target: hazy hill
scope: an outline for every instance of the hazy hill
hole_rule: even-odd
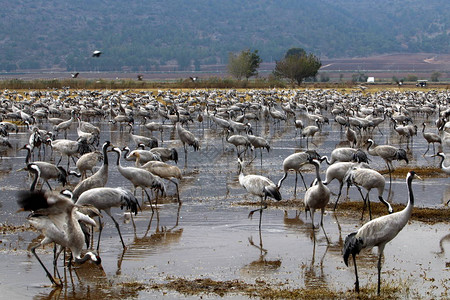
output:
[[[0,0],[0,70],[11,71],[25,69],[59,68],[63,70],[128,70],[135,71],[158,70],[162,65],[173,64],[176,69],[194,69],[206,64],[226,63],[229,52],[237,52],[246,48],[257,49],[264,62],[278,60],[290,47],[301,47],[323,58],[357,57],[389,53],[448,53],[450,41],[450,2],[446,0],[432,0],[428,1],[410,0],[377,1],[369,0],[326,0],[244,1],[232,0],[222,1],[192,0],[188,1],[172,0],[157,1],[133,0],[79,0],[75,1],[39,0]],[[92,50],[104,51],[100,58],[91,57]]]

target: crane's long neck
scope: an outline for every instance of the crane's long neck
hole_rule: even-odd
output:
[[[103,163],[104,166],[107,166],[109,162],[108,163],[108,158],[107,151],[108,145],[105,143],[103,146],[103,154],[104,158]]]
[[[375,155],[376,156],[375,152],[374,154],[374,149],[372,148],[373,144],[373,141],[369,140],[371,141],[368,141],[369,144],[367,148],[367,152],[371,155]]]
[[[34,191],[38,181],[40,177],[40,170],[35,170],[35,177],[33,181],[31,186],[30,187],[30,191]]]
[[[25,162],[27,166],[30,162],[31,158],[31,150],[28,146],[24,148],[27,150],[27,155],[25,159]]]
[[[317,184],[321,185],[323,184],[320,176],[319,164],[315,162],[314,163],[316,171]]]
[[[323,156],[319,159],[322,161],[325,160],[328,165],[331,165],[332,164],[328,157],[327,156]]]
[[[412,187],[412,182],[413,176],[408,176],[406,181],[407,181],[408,192],[409,200],[408,198],[408,203],[406,207],[401,213],[404,213],[406,216],[403,221],[404,221],[404,225],[403,226],[407,223],[412,213],[412,210],[414,206],[414,197]]]
[[[119,168],[121,168],[120,162],[121,152],[120,150],[115,150],[115,151],[118,155],[117,154],[117,159],[116,163]]]

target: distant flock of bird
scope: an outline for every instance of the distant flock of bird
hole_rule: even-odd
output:
[[[425,156],[433,145],[433,156],[441,157],[440,168],[450,175],[450,164],[445,160],[450,148],[450,93],[443,91],[382,91],[368,95],[360,91],[341,92],[333,90],[251,90],[244,92],[233,90],[194,90],[187,92],[160,91],[156,92],[106,91],[73,90],[66,88],[61,90],[31,91],[23,94],[6,90],[1,94],[0,127],[2,155],[10,151],[11,143],[19,129],[29,131],[28,143],[21,146],[20,151],[26,151],[24,169],[34,177],[30,189],[19,194],[18,204],[22,210],[31,212],[27,220],[45,236],[40,243],[30,249],[54,285],[61,284],[47,269],[34,250],[39,246],[55,242],[58,248],[54,258],[55,270],[58,255],[64,249],[70,250],[72,259],[68,262],[82,263],[88,260],[101,263],[98,252],[102,227],[100,217],[102,210],[112,219],[118,232],[122,246],[126,248],[118,223],[110,212],[113,207],[125,208],[135,215],[141,208],[136,196],[136,189],[141,187],[152,210],[157,209],[158,194],[166,194],[166,180],[176,186],[176,201],[181,205],[179,185],[183,180],[182,171],[178,166],[178,148],[162,146],[164,132],[175,130],[184,152],[184,164],[188,168],[188,151],[200,151],[204,136],[193,135],[190,123],[198,123],[199,128],[208,126],[222,135],[222,146],[226,142],[235,148],[239,165],[239,183],[250,194],[260,197],[261,207],[249,212],[249,218],[258,211],[260,231],[263,210],[267,208],[267,198],[282,201],[280,190],[290,171],[295,171],[294,198],[297,193],[297,180],[299,174],[306,190],[304,197],[305,211],[309,211],[314,229],[314,211],[321,210],[320,224],[328,242],[323,223],[323,215],[332,195],[327,185],[335,179],[340,183],[339,192],[334,205],[335,210],[344,185],[355,185],[364,201],[363,215],[367,204],[371,221],[346,238],[343,252],[345,265],[352,254],[356,277],[355,290],[360,291],[355,256],[364,248],[378,247],[378,295],[380,291],[381,259],[385,245],[401,231],[410,217],[414,202],[412,180],[420,177],[412,170],[406,177],[408,200],[406,209],[394,213],[391,205],[384,197],[385,177],[369,166],[369,156],[382,158],[388,167],[390,182],[394,161],[404,160],[408,164],[408,150],[418,132],[417,118],[429,120],[431,131],[426,131],[426,123],[422,123],[422,135],[428,145]],[[268,138],[258,135],[258,126],[263,120],[277,130],[292,125],[297,139],[306,139],[306,147],[286,157],[282,167],[284,174],[277,184],[263,175],[244,174],[244,159],[254,153],[250,163],[257,157],[256,150],[260,148],[260,163],[263,164],[263,149],[271,150]],[[319,155],[320,150],[310,148],[315,136],[321,133],[331,121],[339,126],[347,146],[334,149],[329,157]],[[108,141],[100,141],[100,122],[106,120],[112,124],[118,124],[128,139],[128,144],[123,148]],[[375,145],[374,133],[384,134],[378,126],[386,121],[406,145],[406,149],[392,145]],[[116,153],[117,170],[133,187],[133,192],[124,187],[107,187],[110,152]],[[369,196],[371,189],[378,191],[378,200],[387,207],[387,214],[372,220]],[[55,191],[48,181],[56,179],[64,188],[70,176],[79,176],[80,180],[72,190]],[[89,248],[90,227],[96,227],[100,224],[97,248],[82,255],[85,244]],[[316,179],[310,186],[306,184],[301,169],[308,164],[314,166]],[[329,165],[322,181],[319,167],[324,160]],[[67,139],[67,133],[76,126],[77,139]],[[148,134],[134,135],[135,126]],[[134,166],[122,165],[122,160],[134,162]],[[364,197],[361,187],[368,191]],[[159,138],[152,134],[159,131]]]

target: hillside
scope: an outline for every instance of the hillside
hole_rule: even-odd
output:
[[[449,37],[450,2],[446,0],[431,0],[426,3],[418,0],[390,1],[355,0],[281,1],[240,1],[236,0],[222,1],[195,0],[189,1],[156,1],[82,0],[69,2],[52,0],[20,0],[12,1],[0,0],[0,71],[10,71],[37,69],[57,69],[65,71],[145,71],[158,70],[165,66],[172,66],[173,70],[201,70],[202,65],[226,64],[229,52],[237,52],[246,48],[257,49],[264,62],[269,63],[279,59],[290,47],[300,47],[319,56],[322,60],[347,57],[361,57],[392,53],[448,53]],[[98,58],[91,57],[92,50],[103,50],[103,55]]]

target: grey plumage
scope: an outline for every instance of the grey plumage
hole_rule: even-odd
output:
[[[383,216],[370,221],[363,225],[359,230],[348,235],[345,240],[343,251],[344,262],[348,267],[348,259],[350,255],[352,255],[355,271],[356,280],[355,285],[356,292],[359,292],[359,282],[356,263],[356,255],[364,248],[378,247],[378,284],[377,293],[380,294],[381,268],[381,261],[385,245],[394,238],[404,227],[407,223],[411,215],[414,204],[414,197],[412,187],[412,180],[415,178],[420,178],[414,171],[410,171],[407,175],[406,180],[409,197],[407,206],[401,211],[388,215]]]
[[[116,221],[111,213],[111,208],[116,207],[120,207],[122,210],[124,207],[132,213],[137,214],[139,205],[137,200],[133,194],[129,191],[121,187],[114,188],[106,187],[96,187],[98,188],[93,188],[86,191],[81,194],[76,203],[78,205],[92,205],[101,211],[104,210],[113,221],[118,231],[119,235],[123,248],[127,248],[126,247],[121,234],[118,222]],[[97,250],[99,249],[100,241],[101,234],[102,230],[100,230],[98,239]]]

